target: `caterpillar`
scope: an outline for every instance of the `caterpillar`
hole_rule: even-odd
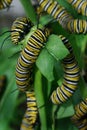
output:
[[[85,20],[74,19],[70,21],[69,21],[67,25],[67,29],[71,32],[80,34],[78,33],[81,33],[86,34],[87,32],[87,21]]]
[[[0,0],[0,10],[5,8],[9,8],[9,7],[12,2],[12,0]]]
[[[77,34],[81,33],[86,34],[87,32],[87,21],[85,20],[78,19],[74,19],[72,15],[71,17],[71,14],[68,13],[64,7],[60,6],[60,4],[58,2],[50,0],[38,0],[39,4],[43,9],[45,11],[56,19],[60,24],[60,25],[68,31],[72,33],[77,33]]]
[[[23,40],[25,37],[30,31],[33,26],[33,24],[29,18],[25,17],[20,17],[16,18],[16,19],[13,23],[11,27],[11,30],[9,30],[1,34],[1,36],[6,33],[10,32],[11,34],[5,38],[1,46],[1,49],[3,45],[6,40],[11,36],[11,39],[12,43],[16,45],[20,43],[19,42]]]
[[[38,116],[38,110],[36,101],[35,94],[33,90],[29,91],[26,91],[27,103],[27,109],[24,115],[21,126],[20,130],[33,130],[36,124],[37,124]]]
[[[79,13],[83,15],[83,16],[87,16],[87,1],[85,0],[67,0],[77,11]]]
[[[60,24],[61,26],[62,24],[62,27],[66,29],[67,27],[67,22],[71,20],[72,19],[74,18],[67,12],[65,8],[61,6],[58,2],[50,0],[38,0],[39,4],[44,11],[45,11],[56,19]]]
[[[12,41],[14,44],[18,44],[18,42],[19,42],[24,39],[24,38],[30,31],[30,30],[33,26],[33,24],[29,18],[23,17],[20,17],[16,18],[16,19],[13,23],[11,29],[11,37]]]
[[[29,87],[29,82],[31,81],[30,77],[32,76],[30,76],[32,72],[31,73],[31,69],[37,58],[40,52],[42,47],[43,47],[45,42],[46,42],[47,38],[48,37],[50,33],[48,29],[47,28],[43,28],[43,29],[38,28],[30,37],[28,41],[26,46],[25,46],[24,50],[22,50],[20,57],[19,56],[18,61],[16,67],[16,83],[19,89],[19,90],[24,91],[26,91]]]
[[[86,99],[81,101],[78,105],[75,106],[75,113],[72,117],[71,119],[74,124],[76,125],[79,130],[87,130],[87,97]]]
[[[71,53],[67,55],[62,61],[64,71],[64,75],[62,84],[59,88],[58,86],[57,89],[53,91],[52,96],[51,94],[51,99],[54,104],[60,104],[64,102],[70,98],[73,94],[77,87],[77,86],[79,79],[79,69],[78,64],[73,53],[73,50],[71,45],[68,40],[69,39],[64,38],[66,37],[60,36],[59,36],[63,42],[63,43],[69,51]]]

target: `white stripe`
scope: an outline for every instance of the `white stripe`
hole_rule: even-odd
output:
[[[23,54],[21,57],[22,57],[24,61],[23,62],[25,61],[25,64],[29,64],[32,63],[32,62],[24,58]]]

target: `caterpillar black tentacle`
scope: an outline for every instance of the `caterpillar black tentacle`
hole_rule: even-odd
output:
[[[6,31],[1,34],[0,36],[4,36],[3,35],[10,32],[11,34],[6,37],[3,41],[1,45],[1,51],[2,49],[2,48],[6,40],[10,37],[11,37],[11,39],[12,43],[16,45],[20,43],[19,42],[23,40],[25,37],[30,31],[33,26],[33,24],[29,18],[25,17],[20,17],[16,18],[16,19],[13,23],[11,29],[11,30]]]
[[[12,42],[15,44],[19,44],[17,43],[24,39],[25,35],[26,35],[31,31],[29,30],[33,27],[33,23],[29,20],[31,19],[24,17],[18,17],[13,23],[11,29],[11,36]]]
[[[6,37],[3,41],[1,45],[0,49],[1,51],[6,40],[8,40],[10,37],[10,35]]]
[[[17,44],[24,39],[24,38],[30,31],[33,26],[33,24],[29,18],[25,17],[20,17],[16,18],[16,19],[13,23],[11,27],[11,30],[6,31],[0,35],[1,36],[5,34],[6,33],[10,32],[11,34],[5,38],[1,46],[1,49],[4,43],[8,38],[9,37],[11,36],[11,40],[13,44]]]

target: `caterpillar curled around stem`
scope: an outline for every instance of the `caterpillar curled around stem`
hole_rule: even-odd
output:
[[[84,15],[82,16],[87,16],[87,1],[85,0],[67,0],[77,11],[78,13]]]
[[[64,38],[66,37],[60,36],[61,39],[68,50],[69,50],[70,54],[67,55],[62,61],[63,66],[64,70],[64,75],[62,84],[59,88],[58,86],[57,89],[53,91],[52,96],[51,94],[51,99],[54,104],[60,104],[66,101],[72,96],[76,89],[78,84],[79,78],[79,69],[78,64],[73,53],[73,50],[71,45],[68,40],[69,39]]]
[[[83,100],[79,103],[79,104],[75,106],[75,113],[72,117],[71,119],[74,124],[76,125],[79,130],[87,130],[87,98]]]
[[[24,91],[28,90],[29,86],[30,79],[30,75],[31,69],[37,58],[42,48],[43,47],[44,47],[46,40],[47,42],[47,37],[48,37],[50,33],[48,29],[46,28],[42,28],[44,29],[37,29],[30,37],[28,41],[26,46],[25,46],[24,50],[22,50],[20,57],[18,59],[16,69],[16,83],[19,89],[19,90]]]
[[[0,11],[2,9],[9,8],[12,2],[12,0],[0,0]]]
[[[33,130],[37,123],[38,119],[38,110],[35,96],[34,90],[28,90],[30,91],[26,91],[27,105],[27,109],[24,115],[20,129],[21,130]]]

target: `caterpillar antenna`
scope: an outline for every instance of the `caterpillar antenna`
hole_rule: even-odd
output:
[[[15,6],[11,5],[7,7],[7,11],[11,10],[9,9],[14,7]]]
[[[9,30],[7,31],[6,31],[0,34],[0,36],[1,36],[9,32],[13,32]]]
[[[39,27],[40,17],[41,16],[37,15],[37,30]]]
[[[5,42],[10,36],[9,34],[9,36],[5,38],[1,45],[1,51],[2,49],[2,48]]]
[[[9,59],[15,56],[16,55],[22,51],[19,51],[8,57],[8,59]]]
[[[13,90],[12,89],[11,94],[15,92],[16,91],[18,91],[18,88],[17,88]]]

